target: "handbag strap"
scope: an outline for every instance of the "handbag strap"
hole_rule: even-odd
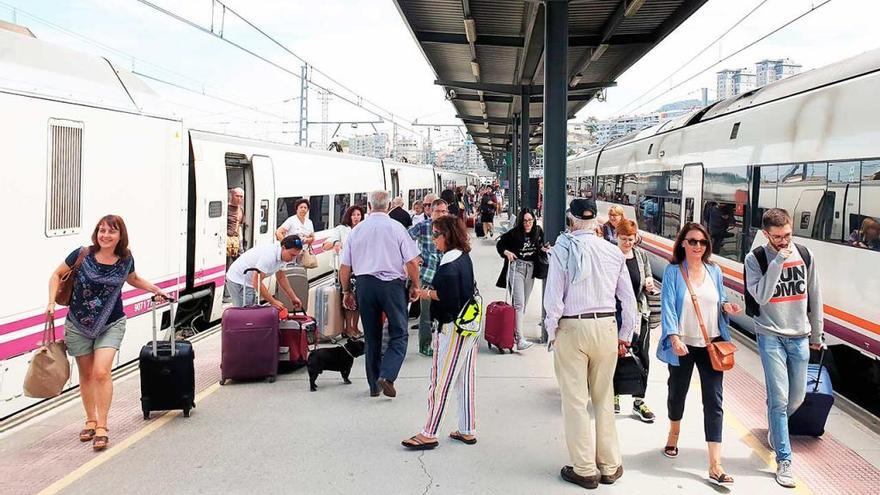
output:
[[[711,343],[707,332],[700,308],[697,299],[697,297],[689,280],[689,277],[682,263],[679,267],[684,280],[689,291],[702,334],[707,346]]]
[[[43,331],[42,340],[42,344],[45,345],[56,341],[55,330],[54,315],[47,313]]]

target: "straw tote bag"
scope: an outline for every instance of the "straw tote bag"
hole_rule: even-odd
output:
[[[304,268],[311,269],[318,267],[318,261],[316,256],[313,252],[311,246],[308,246],[306,250],[303,251],[302,256],[302,265]]]
[[[59,395],[70,378],[70,369],[67,357],[67,346],[63,340],[56,340],[55,333],[54,317],[48,313],[44,327],[41,346],[35,352],[31,360],[24,382],[24,392],[27,397],[36,398],[51,398]]]

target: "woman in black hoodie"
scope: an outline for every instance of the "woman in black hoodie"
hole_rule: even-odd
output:
[[[544,239],[543,229],[537,225],[533,212],[527,208],[520,210],[515,226],[499,238],[496,247],[499,254],[504,260],[503,268],[496,283],[496,287],[505,288],[511,292],[512,304],[516,310],[516,318],[515,337],[517,350],[523,350],[533,345],[523,337],[522,329],[526,305],[532,290],[535,278],[544,278],[545,274],[541,273],[540,258],[546,260],[546,254],[543,249]]]
[[[475,382],[475,365],[478,335],[460,333],[454,323],[462,310],[474,297],[475,285],[472,260],[469,255],[470,247],[466,227],[460,218],[445,216],[433,221],[432,232],[433,240],[437,250],[443,254],[430,288],[422,291],[421,298],[431,300],[430,310],[432,319],[438,322],[432,343],[433,359],[428,399],[428,418],[421,432],[403,441],[401,445],[412,450],[422,450],[433,449],[438,445],[437,434],[449,393],[454,389],[459,403],[459,428],[448,436],[453,439],[469,445],[476,443],[474,396]]]

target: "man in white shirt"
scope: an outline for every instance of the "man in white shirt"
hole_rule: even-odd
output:
[[[274,273],[278,284],[294,305],[294,309],[301,306],[301,302],[292,289],[283,270],[284,266],[293,261],[301,252],[303,248],[302,239],[296,235],[291,235],[284,238],[280,244],[270,244],[258,246],[242,254],[232,265],[226,275],[226,285],[235,307],[241,307],[255,303],[254,287],[259,284],[260,295],[273,306],[280,310],[284,309],[284,304],[270,293],[261,280]],[[245,273],[248,269],[257,269],[251,276]]]

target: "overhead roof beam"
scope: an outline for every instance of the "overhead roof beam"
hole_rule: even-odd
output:
[[[487,123],[497,125],[508,125],[512,124],[513,119],[506,117],[485,117],[477,115],[456,115],[456,118],[463,120],[466,123]],[[530,124],[537,124],[542,122],[543,118],[541,117],[530,118]]]
[[[521,85],[486,83],[476,83],[464,81],[455,81],[435,80],[435,84],[450,88],[454,88],[486,92],[504,95],[518,96],[522,93],[522,88],[526,88],[526,92],[532,95],[539,95],[543,94],[543,85]],[[598,89],[616,86],[616,82],[610,81],[602,81],[600,82],[589,82],[576,85],[569,88],[569,92],[577,92],[594,91]]]
[[[511,96],[505,96],[488,94],[483,96],[482,101],[489,103],[513,103],[514,98]],[[457,101],[478,102],[481,100],[480,95],[471,94],[456,94],[448,99]],[[580,94],[572,94],[568,95],[568,101],[589,101],[594,97],[594,93],[584,93]],[[543,103],[543,95],[530,95],[530,103]]]
[[[542,36],[535,38],[538,34],[543,35],[543,27],[536,26],[527,37],[517,36],[491,35],[477,34],[473,45],[518,48],[529,48],[530,59],[536,67],[543,48]],[[418,42],[429,43],[470,45],[467,34],[461,33],[455,33],[424,31],[418,31],[414,33]],[[606,44],[613,45],[648,44],[656,42],[656,38],[650,34],[629,34],[612,36],[606,40]],[[601,34],[596,35],[578,35],[569,37],[569,47],[594,47],[600,45],[603,38]],[[540,6],[538,15],[543,18],[543,7]],[[536,55],[538,60],[533,60]],[[524,74],[528,75],[526,70]]]

